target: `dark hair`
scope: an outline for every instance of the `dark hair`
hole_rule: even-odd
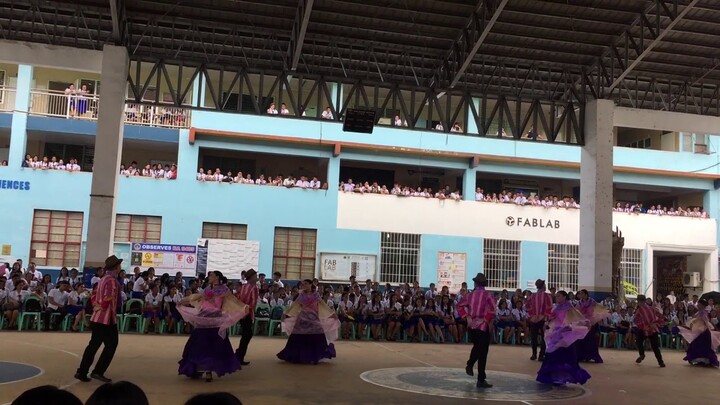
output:
[[[46,385],[27,390],[15,399],[12,403],[12,405],[82,405],[82,401],[73,394],[50,385]]]
[[[587,290],[586,289],[582,289],[578,292],[582,292],[584,295],[589,296],[589,294]]]
[[[193,397],[186,402],[185,405],[242,405],[242,402],[238,398],[231,394],[226,392],[220,392],[218,393],[213,393],[199,394]]]
[[[565,291],[563,290],[559,290],[561,291],[557,291],[556,293],[562,295],[567,299],[568,297],[568,293]]]
[[[212,272],[208,272],[213,274],[215,275],[220,279],[224,278],[223,273],[219,271],[210,271]]]
[[[122,381],[114,383],[108,383],[97,388],[84,405],[149,405],[149,401],[141,388],[134,384],[126,381]]]

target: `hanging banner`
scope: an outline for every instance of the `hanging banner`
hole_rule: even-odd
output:
[[[131,267],[139,267],[144,271],[151,267],[155,268],[155,275],[160,275],[167,273],[173,276],[179,271],[186,277],[193,277],[196,275],[197,253],[197,246],[181,245],[157,244],[149,243],[133,242],[131,253]]]
[[[455,293],[459,292],[462,283],[465,282],[466,276],[466,261],[467,257],[466,253],[438,252],[438,278],[437,289],[440,290],[444,286],[448,286],[450,293]]]

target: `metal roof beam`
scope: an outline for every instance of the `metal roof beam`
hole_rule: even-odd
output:
[[[288,48],[288,59],[290,62],[290,71],[296,71],[301,56],[307,30],[314,2],[314,0],[298,0],[298,6]]]
[[[116,45],[126,45],[126,19],[125,0],[109,0],[113,31],[112,32],[112,36],[113,40]]]
[[[436,85],[444,79],[448,82],[448,88],[453,88],[460,80],[466,70],[472,63],[474,57],[487,37],[499,16],[507,4],[509,0],[479,0],[478,5],[466,25],[462,29],[460,34],[451,47],[446,57],[441,63],[431,81],[431,85]]]

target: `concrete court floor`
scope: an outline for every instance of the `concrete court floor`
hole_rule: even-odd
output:
[[[449,404],[474,402],[470,400],[419,394],[381,387],[361,380],[359,376],[363,371],[392,367],[443,367],[462,368],[469,352],[470,345],[446,344],[336,341],[338,358],[316,365],[294,365],[281,362],[274,356],[284,345],[286,340],[282,338],[255,337],[251,343],[248,358],[253,363],[239,372],[209,383],[189,380],[177,375],[177,364],[187,337],[183,336],[148,336],[125,334],[120,336],[120,345],[114,361],[107,375],[115,380],[126,380],[136,383],[144,389],[153,405],[181,404],[193,394],[214,391],[229,391],[238,396],[245,405],[261,404],[293,405],[298,404]],[[682,361],[683,353],[670,350],[663,351],[667,368],[659,369],[651,353],[642,365],[635,365],[636,353],[628,350],[602,350],[605,364],[584,366],[593,377],[584,387],[590,392],[583,398],[566,401],[505,401],[491,401],[495,404],[569,403],[578,400],[585,404],[631,404],[712,403],[717,397],[717,384],[720,374],[717,369],[693,368]],[[65,387],[85,401],[99,383],[79,383],[72,378],[90,334],[19,332],[0,332],[0,361],[17,362],[35,365],[45,370],[42,375],[28,380],[0,385],[0,404],[9,403],[24,390],[38,385],[49,384]],[[534,377],[540,364],[529,360],[529,347],[491,345],[488,370],[518,373]],[[231,342],[236,346],[239,338],[234,337]]]

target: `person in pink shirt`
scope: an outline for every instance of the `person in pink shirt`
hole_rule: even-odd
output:
[[[89,382],[91,378],[107,383],[112,381],[104,375],[114,356],[118,343],[118,330],[116,325],[117,305],[120,298],[120,290],[117,275],[121,268],[122,260],[113,255],[105,260],[105,271],[104,276],[98,283],[96,293],[91,299],[93,307],[93,313],[90,320],[92,332],[90,342],[85,350],[79,367],[74,377],[82,382]],[[88,373],[97,352],[101,345],[105,346],[89,378]]]
[[[532,353],[531,360],[536,360],[543,361],[546,350],[546,345],[544,339],[545,324],[552,311],[552,296],[546,292],[546,285],[544,280],[538,279],[535,283],[537,292],[531,295],[528,300],[528,326],[530,330]],[[540,350],[539,359],[537,356],[537,350],[539,344]]]
[[[646,295],[637,295],[638,306],[634,317],[634,321],[637,327],[636,340],[639,353],[639,357],[636,359],[636,363],[641,363],[645,358],[644,341],[648,339],[660,367],[664,368],[665,366],[659,346],[659,326],[666,322],[658,311],[647,303]]]
[[[473,279],[475,286],[473,292],[465,296],[458,305],[458,309],[460,316],[467,319],[469,337],[473,344],[473,347],[466,365],[466,374],[473,376],[473,369],[476,362],[478,365],[478,377],[477,388],[490,388],[493,386],[486,381],[486,371],[485,371],[491,334],[491,330],[490,325],[495,316],[496,303],[491,292],[485,290],[487,283],[487,279],[483,273],[479,273]]]

